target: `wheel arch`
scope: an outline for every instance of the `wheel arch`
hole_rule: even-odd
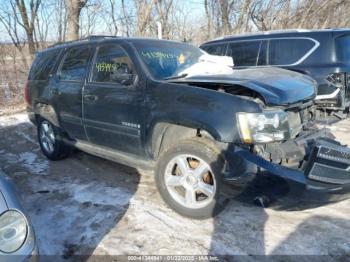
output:
[[[60,124],[57,112],[56,111],[52,105],[45,103],[39,102],[34,105],[34,111],[36,123],[38,123],[38,121],[40,117],[45,119],[49,121],[53,124],[58,127],[60,127]]]
[[[205,128],[199,126],[201,125],[193,126],[183,125],[175,123],[163,121],[155,124],[150,134],[148,142],[148,146],[150,154],[152,155],[154,159],[158,158],[160,153],[165,149],[175,145],[178,141],[187,139],[192,138],[205,138],[214,142],[220,138],[218,133],[211,131],[209,131]]]

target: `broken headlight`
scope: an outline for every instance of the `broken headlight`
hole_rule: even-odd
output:
[[[284,111],[265,111],[262,113],[237,113],[237,120],[241,138],[244,143],[266,143],[278,141],[282,141],[290,138],[289,125],[287,115]]]

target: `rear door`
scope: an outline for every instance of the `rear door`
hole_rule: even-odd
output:
[[[128,153],[141,154],[142,150],[141,141],[141,132],[144,122],[144,102],[143,91],[144,87],[139,85],[138,81],[138,77],[133,64],[127,53],[120,45],[113,43],[106,43],[97,47],[88,83],[85,85],[83,93],[83,114],[85,127],[89,141],[95,144],[107,147]]]
[[[247,41],[241,41],[233,42],[229,43],[226,56],[231,56],[234,62],[234,67],[240,67],[242,68],[254,66],[261,66],[266,65],[266,50],[267,42],[264,40],[251,40]]]
[[[201,46],[200,48],[207,52],[208,53],[212,55],[224,56],[226,54],[227,44],[223,43],[218,43],[220,44],[216,44]]]
[[[60,122],[64,130],[68,133],[71,138],[84,140],[86,137],[82,121],[82,89],[84,84],[84,80],[87,73],[89,63],[91,56],[92,50],[91,46],[78,46],[66,49],[55,79],[55,84],[52,86],[51,91],[54,97],[54,104],[60,119]]]

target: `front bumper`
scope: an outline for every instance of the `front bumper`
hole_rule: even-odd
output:
[[[311,139],[306,139],[304,144],[298,146],[303,147],[303,151],[307,153],[300,168],[292,168],[288,167],[268,161],[261,157],[245,149],[235,147],[235,154],[253,164],[265,173],[281,177],[302,186],[308,191],[313,194],[326,193],[326,198],[332,200],[347,198],[350,191],[350,149],[344,146],[332,139],[322,137],[322,135],[313,135]]]

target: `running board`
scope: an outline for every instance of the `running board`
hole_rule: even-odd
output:
[[[64,139],[64,142],[87,153],[122,164],[131,167],[145,169],[150,170],[154,169],[155,165],[155,161],[149,160],[144,159],[137,155],[125,153],[120,151],[115,150],[100,146],[83,141],[79,141]]]

